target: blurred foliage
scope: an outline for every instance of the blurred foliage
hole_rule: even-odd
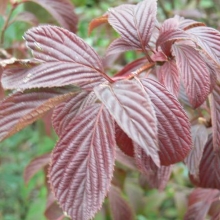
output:
[[[28,185],[24,185],[23,174],[23,170],[30,160],[37,156],[50,151],[53,147],[56,141],[56,137],[54,134],[50,137],[46,136],[42,122],[39,121],[10,138],[0,144],[0,220],[45,220],[44,213],[46,204],[47,190],[45,184],[45,173],[42,171],[35,175]],[[172,220],[183,219],[187,204],[187,197],[192,186],[189,181],[187,171],[184,165],[180,163],[174,166],[171,178],[167,186],[163,192],[150,189],[147,184],[140,184],[138,173],[124,168],[124,172],[127,172],[127,176],[124,182],[124,192],[132,207],[136,211],[136,220]],[[88,32],[89,22],[94,18],[100,16],[110,7],[113,7],[123,3],[137,3],[138,0],[119,1],[109,0],[104,1],[98,0],[71,0],[76,8],[76,12],[79,16],[78,35],[97,50],[100,55],[104,55],[106,48],[112,40],[118,36],[114,30],[107,25],[96,28],[89,37]],[[158,19],[162,20],[166,18],[171,17],[175,14],[204,22],[209,26],[220,28],[220,5],[219,0],[158,0]],[[22,35],[31,25],[21,22],[15,22],[6,29],[5,36],[4,48],[8,48],[13,44],[19,43],[23,44]],[[54,23],[54,21],[48,13],[42,8],[33,3],[22,4],[14,11],[12,16],[20,12],[27,10],[32,11],[39,19],[41,23]],[[135,52],[128,52],[118,58],[113,71],[120,70],[121,66],[133,60],[140,55]],[[98,220],[110,220],[108,205],[108,201],[106,201],[95,219]],[[0,31],[5,21],[0,16]]]

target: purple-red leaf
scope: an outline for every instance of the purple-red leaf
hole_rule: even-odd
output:
[[[176,44],[172,46],[173,52],[176,58],[176,62],[179,72],[180,73],[183,80],[183,83],[186,90],[186,93],[189,98],[190,102],[194,108],[195,108],[201,105],[206,99],[210,91],[210,74],[208,69],[204,60],[198,51],[192,47],[185,45]]]
[[[109,200],[110,210],[112,218],[112,219],[117,220],[123,220],[121,219],[128,220],[134,220],[134,213],[132,209],[126,200],[123,198],[121,190],[116,186],[112,185],[108,194]]]
[[[205,27],[196,27],[188,30],[187,31],[187,32],[194,36],[193,37],[193,38],[198,45],[219,65],[220,65],[220,32],[214,29],[215,28]]]
[[[180,82],[180,76],[175,62],[173,61],[175,60],[170,60],[166,62],[161,66],[159,68],[157,71],[157,76],[160,83],[164,85],[166,89],[177,97],[179,92]]]
[[[0,109],[0,141],[14,134],[26,126],[30,124],[35,121],[41,117],[48,111],[52,108],[59,104],[60,102],[64,101],[74,95],[79,90],[68,87],[69,88],[64,88],[42,89],[41,91],[37,90],[32,90],[28,92],[17,92],[7,98],[1,102]]]
[[[208,140],[206,143],[202,158],[200,163],[199,176],[199,186],[206,188],[215,188],[220,189],[220,151],[218,151],[214,152],[213,147],[213,142],[212,135],[209,135]]]
[[[88,32],[89,34],[96,28],[103,24],[109,23],[108,22],[108,13],[105,13],[105,14],[92,20],[89,24],[89,28]]]
[[[115,125],[115,133],[117,146],[127,155],[131,157],[135,156],[134,155],[134,148],[132,140],[128,137],[126,133],[116,124]]]
[[[49,163],[50,159],[50,153],[45,153],[47,154],[44,154],[40,156],[33,159],[26,167],[24,171],[24,175],[23,173],[25,183],[27,184],[32,177],[45,166]]]
[[[53,112],[52,119],[53,126],[57,134],[60,136],[65,129],[69,123],[71,119],[73,119],[76,115],[83,101],[88,94],[88,92],[84,91],[77,93],[72,97],[64,102],[61,103],[61,104],[54,108]]]
[[[83,112],[75,117],[65,130],[67,131],[63,133],[52,154],[52,161],[49,173],[51,185],[57,199],[63,210],[74,220],[88,220],[94,217],[95,213],[99,210],[109,189],[112,177],[115,157],[115,145],[116,147],[114,132],[114,121],[102,104],[95,104],[84,109]]]
[[[31,24],[32,26],[36,26],[40,23],[39,22],[37,18],[34,14],[29,12],[24,11],[20,13],[15,16],[10,23],[11,24],[13,22],[25,22]]]
[[[144,174],[147,179],[148,182],[151,187],[156,188],[160,190],[163,190],[165,187],[170,177],[171,173],[171,166],[165,166],[157,167],[153,161],[138,145],[135,145],[135,158],[138,169]]]
[[[165,20],[160,29],[159,35],[156,44],[157,49],[158,47],[163,45],[168,41],[180,40],[184,39],[188,39],[189,37],[189,35],[179,28],[179,24],[177,20],[175,18],[172,18]]]
[[[137,50],[141,49],[137,47],[130,44],[130,42],[128,42],[121,37],[122,38],[119,38],[113,41],[109,46],[106,53],[106,57],[107,57],[116,53],[120,53],[132,50]]]
[[[31,68],[9,68],[3,72],[2,80],[2,84],[5,89],[25,89],[45,87],[56,87],[74,84],[83,88],[91,89],[100,82],[102,78],[100,74],[90,68],[84,67],[76,63],[55,61],[51,62],[46,62]]]
[[[92,83],[99,83],[105,76],[109,81],[109,77],[104,72],[102,62],[96,52],[80,38],[74,34],[64,29],[53,26],[42,26],[33,28],[26,32],[25,37],[28,46],[32,51],[35,58],[40,61],[45,62],[40,65],[22,72],[20,78],[12,71],[5,72],[5,86],[10,88],[15,87],[23,88],[44,87],[61,86],[69,84],[79,84],[80,86],[90,84],[87,86],[93,87]],[[19,81],[15,84],[15,79]]]
[[[188,154],[192,146],[190,131],[190,127],[188,118],[182,107],[176,98],[170,93],[166,90],[164,86],[157,82],[152,79],[142,79],[141,83],[149,96],[153,105],[156,114],[157,120],[158,134],[159,152],[160,160],[162,165],[169,165],[183,160]]]
[[[213,189],[209,189],[197,188],[190,194],[188,204],[188,208],[187,212],[184,217],[184,220],[200,220],[205,219],[206,216],[210,207],[213,202],[219,200],[220,193],[219,190]]]
[[[157,130],[157,122],[154,110],[152,104],[148,95],[138,84],[132,81],[126,80],[122,81],[118,81],[111,85],[107,84],[103,84],[99,86],[94,89],[97,96],[104,104],[107,108],[123,131],[135,142],[142,147],[146,154],[150,156],[158,167],[160,163],[158,155]]]
[[[130,45],[136,47],[145,51],[149,41],[156,22],[156,17],[157,5],[155,0],[145,0],[135,5],[125,5],[110,9],[109,14],[108,21],[117,32],[119,32],[124,40],[130,43]]]
[[[208,133],[206,128],[205,126],[201,124],[198,124],[191,127],[191,133],[193,141],[193,148],[187,157],[184,161],[186,164],[189,170],[189,173],[195,177],[193,178],[198,178],[199,172],[199,167],[200,163],[203,153],[205,145],[206,142],[208,137]]]
[[[212,92],[211,99],[211,110],[212,120],[213,138],[213,147],[215,151],[219,151],[220,149],[220,84],[217,83],[214,88]]]
[[[78,20],[77,16],[74,11],[74,7],[70,0],[52,0],[54,1],[48,0],[23,0],[24,2],[29,1],[35,2],[36,3],[40,5],[48,11],[58,22],[61,26],[71,31],[72,32],[76,32],[77,30],[77,26]]]

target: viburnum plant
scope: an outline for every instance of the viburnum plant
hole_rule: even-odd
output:
[[[136,5],[126,4],[110,9],[102,16],[93,20],[90,25],[90,31],[104,23],[109,23],[120,35],[107,49],[105,57],[101,59],[95,51],[79,37],[65,29],[58,27],[46,25],[33,28],[27,31],[24,36],[28,48],[32,49],[33,59],[27,61],[17,60],[12,63],[5,64],[2,76],[2,84],[5,89],[14,91],[10,96],[1,102],[0,111],[0,134],[1,140],[7,138],[42,116],[53,108],[52,122],[59,139],[50,157],[49,180],[51,187],[59,204],[63,210],[71,219],[83,220],[92,219],[102,205],[107,194],[110,200],[118,204],[113,210],[113,219],[119,219],[132,218],[126,210],[126,203],[120,195],[120,190],[112,179],[116,160],[137,168],[147,179],[152,186],[160,189],[164,187],[170,176],[172,164],[182,161],[187,165],[192,182],[199,187],[190,195],[189,206],[185,219],[204,219],[212,204],[216,205],[220,194],[220,123],[220,86],[219,81],[220,51],[220,33],[215,29],[208,27],[203,23],[176,16],[166,20],[161,24],[156,20],[157,4],[155,0],[144,0]],[[111,56],[130,50],[142,51],[143,56],[126,65],[121,71],[112,76],[106,73],[104,64]],[[219,218],[220,213],[219,209],[212,212],[213,219]],[[48,155],[37,159],[43,164],[48,162]]]

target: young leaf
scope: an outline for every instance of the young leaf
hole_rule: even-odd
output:
[[[171,166],[165,166],[157,167],[153,161],[139,146],[135,144],[135,160],[138,168],[144,175],[147,179],[148,182],[151,187],[156,188],[160,190],[163,190],[165,187],[170,177],[171,173]]]
[[[177,97],[179,92],[180,82],[180,78],[176,64],[174,61],[175,60],[170,60],[166,62],[161,66],[159,68],[157,71],[157,76],[160,83],[163,84],[168,91]]]
[[[209,135],[208,139],[206,143],[205,147],[201,161],[199,171],[199,178],[200,182],[199,183],[200,187],[209,188],[213,188],[220,189],[220,168],[219,170],[220,164],[220,152],[218,151],[214,152],[213,149],[213,140],[212,135]]]
[[[197,27],[193,28],[186,31],[191,34],[196,43],[219,65],[220,65],[220,32],[212,28],[208,27]]]
[[[112,219],[116,220],[120,220],[124,219],[129,220],[134,220],[134,213],[132,209],[126,200],[122,197],[122,193],[120,189],[116,186],[112,185],[108,194],[109,200],[110,208]]]
[[[111,85],[109,84],[103,84],[95,88],[94,90],[97,96],[103,103],[109,111],[114,118],[117,123],[126,134],[135,142],[142,147],[145,153],[151,157],[158,167],[160,163],[158,155],[157,132],[157,122],[154,110],[152,104],[148,95],[141,87],[134,82],[128,80],[118,81]]]
[[[125,52],[131,50],[139,50],[139,48],[135,46],[132,45],[121,37],[115,40],[110,44],[108,48],[105,56],[107,57],[111,55],[120,53]]]
[[[90,35],[92,31],[96,28],[103,24],[109,23],[108,22],[108,13],[105,13],[105,14],[99,17],[92,20],[89,24],[89,28],[88,32]]]
[[[126,41],[132,46],[136,47],[145,51],[151,36],[153,29],[155,25],[156,17],[157,5],[155,0],[145,0],[135,5],[125,5],[110,9],[109,14],[108,21],[116,31],[120,33],[122,38]]]
[[[215,151],[219,151],[220,149],[220,115],[219,117],[220,111],[220,84],[217,83],[214,88],[211,95],[211,109],[212,121],[213,139],[213,147]]]
[[[186,88],[186,93],[189,98],[190,102],[194,108],[196,108],[202,104],[206,99],[210,91],[210,74],[205,62],[198,51],[192,47],[191,47],[187,45],[176,44],[172,46],[173,52],[176,58],[176,62],[179,72],[180,73],[183,80],[184,87]]]
[[[63,210],[74,220],[88,220],[94,217],[94,215],[100,208],[109,189],[111,180],[112,179],[115,156],[115,150],[114,121],[102,104],[95,104],[88,107],[81,112],[81,114],[77,115],[67,127],[66,132],[62,134],[60,140],[57,144],[52,154],[52,161],[49,173],[51,185],[57,199]]]
[[[72,32],[76,32],[77,30],[78,17],[77,16],[74,11],[74,7],[70,0],[52,0],[54,1],[48,0],[22,0],[25,1],[31,1],[36,3],[40,5],[48,11],[58,22],[61,26],[71,31]]]
[[[170,93],[166,90],[164,86],[152,79],[141,79],[140,82],[143,86],[150,98],[155,112],[157,120],[158,134],[159,153],[161,164],[167,166],[171,164],[176,163],[183,160],[188,154],[191,149],[192,145],[191,137],[190,132],[190,127],[189,123],[188,118],[182,107],[176,98]]]
[[[190,152],[186,159],[184,161],[186,164],[189,170],[189,173],[195,177],[193,178],[198,178],[199,172],[199,168],[200,162],[202,158],[203,153],[206,141],[207,141],[208,135],[207,130],[205,126],[201,124],[198,124],[191,127],[191,131],[193,142],[193,148]]]
[[[7,98],[1,102],[0,109],[0,141],[14,134],[26,126],[32,123],[44,115],[48,111],[57,105],[61,102],[64,101],[74,95],[79,90],[71,87],[66,88],[56,88],[50,89],[32,90],[27,92],[21,93],[23,92],[17,92]]]
[[[156,44],[156,48],[163,45],[168,41],[173,41],[177,40],[188,39],[189,37],[189,35],[179,28],[179,24],[177,20],[175,18],[171,18],[166,20],[165,20],[160,29],[159,35]]]
[[[23,173],[25,183],[27,184],[32,177],[45,166],[48,164],[49,164],[50,158],[50,153],[45,153],[47,154],[44,154],[40,156],[33,159],[26,167],[24,171],[24,175]]]
[[[190,220],[188,219],[198,220],[205,219],[206,216],[210,207],[213,202],[219,200],[220,193],[219,190],[213,189],[209,189],[197,188],[190,194],[188,204],[188,208],[187,212],[184,217],[184,220]]]
[[[65,129],[69,123],[71,119],[75,117],[79,109],[81,104],[88,94],[88,92],[84,91],[77,93],[72,97],[64,102],[61,103],[61,104],[54,108],[53,112],[52,119],[53,126],[57,134],[60,136]]]

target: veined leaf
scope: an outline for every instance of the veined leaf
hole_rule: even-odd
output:
[[[138,145],[135,145],[135,159],[138,169],[143,173],[147,180],[147,181],[151,187],[156,188],[160,190],[163,190],[165,187],[170,177],[171,173],[171,166],[165,166],[157,167],[153,161]]]
[[[120,189],[116,186],[112,185],[108,194],[110,206],[110,208],[112,219],[116,220],[120,220],[124,219],[129,220],[134,220],[134,213],[132,209],[126,200],[122,197],[122,193]]]
[[[130,42],[128,42],[121,37],[117,39],[112,42],[109,46],[106,53],[106,57],[107,57],[116,53],[120,53],[132,50],[137,50],[141,49],[137,47],[130,44]]]
[[[113,169],[115,157],[115,145],[116,147],[114,132],[114,121],[102,104],[95,104],[84,109],[68,126],[65,133],[63,133],[52,154],[52,161],[49,173],[51,185],[57,199],[63,210],[74,220],[88,220],[93,217],[95,213],[99,210],[109,189],[113,173]]]
[[[188,209],[186,215],[184,216],[184,220],[190,220],[188,219],[198,220],[205,219],[206,216],[210,207],[213,202],[219,200],[220,193],[219,190],[213,189],[209,189],[197,188],[190,194],[188,204]]]
[[[205,188],[213,188],[220,189],[220,152],[219,150],[215,152],[214,153],[213,146],[213,140],[212,135],[209,135],[208,139],[206,143],[202,158],[200,163],[199,174],[199,186]]]
[[[7,98],[1,102],[0,109],[0,141],[14,134],[26,126],[30,124],[35,121],[41,117],[48,111],[52,108],[59,104],[60,102],[64,101],[74,95],[74,94],[80,90],[73,88],[69,87],[67,88],[59,88],[36,90],[32,90],[27,92],[21,93],[23,92],[17,92]]]
[[[207,141],[208,135],[206,127],[203,125],[199,124],[191,127],[191,131],[193,142],[193,148],[190,152],[186,159],[184,161],[186,164],[189,170],[190,174],[194,176],[194,178],[198,178],[199,172],[199,168],[200,162],[202,158],[203,153],[206,141]]]
[[[26,167],[24,171],[24,175],[23,173],[25,183],[27,184],[32,177],[45,166],[48,164],[49,164],[50,158],[50,153],[45,153],[47,154],[44,154],[33,159]]]
[[[72,97],[54,108],[53,112],[52,119],[53,126],[57,134],[60,136],[65,129],[69,123],[71,119],[73,119],[76,115],[81,104],[88,94],[88,92],[84,91],[77,93]]]
[[[3,72],[2,80],[2,84],[5,89],[25,89],[45,87],[56,87],[74,84],[81,87],[85,89],[92,89],[95,85],[99,84],[103,80],[101,76],[95,71],[90,68],[84,67],[78,63],[64,62],[58,62],[54,61],[52,62],[46,62],[31,68],[9,68]]]
[[[117,123],[126,134],[136,143],[142,147],[145,153],[151,157],[157,166],[160,166],[160,163],[158,155],[157,132],[157,122],[154,110],[148,94],[136,83],[132,81],[126,80],[118,81],[111,85],[107,84],[103,84],[95,88],[94,90],[97,96],[104,104],[114,118]]]
[[[159,35],[156,44],[157,49],[158,47],[163,45],[168,41],[180,40],[184,39],[188,39],[190,38],[189,35],[179,28],[179,24],[177,20],[175,18],[172,18],[165,20],[160,29]]]
[[[215,151],[219,151],[220,149],[220,114],[220,84],[217,83],[214,88],[211,94],[211,109],[212,121],[213,139],[213,147]]]
[[[24,36],[27,42],[27,46],[31,49],[35,58],[45,63],[42,64],[34,70],[35,72],[26,73],[26,77],[31,79],[28,79],[25,85],[27,88],[29,83],[31,87],[33,83],[36,88],[39,80],[37,77],[46,82],[40,84],[40,86],[44,85],[46,88],[48,83],[50,87],[51,85],[50,81],[52,77],[55,79],[53,84],[58,83],[57,80],[61,82],[70,80],[70,84],[78,82],[71,82],[72,81],[78,80],[82,82],[84,77],[84,83],[87,84],[100,81],[103,77],[110,81],[111,81],[107,75],[104,72],[101,60],[95,51],[87,44],[83,40],[72,33],[62,28],[57,27],[53,26],[45,25],[46,26],[41,26],[28,30]],[[38,79],[35,84],[35,77]]]
[[[74,7],[70,0],[52,0],[54,1],[48,0],[23,0],[24,2],[31,1],[36,3],[40,5],[48,11],[58,22],[61,26],[71,31],[72,32],[76,32],[77,30],[78,17],[77,16],[74,11]]]
[[[215,28],[205,27],[197,27],[187,30],[187,32],[193,35],[193,38],[198,45],[219,65],[220,65],[220,32],[214,29]]]
[[[166,62],[161,66],[159,68],[157,71],[157,76],[160,83],[163,84],[168,91],[177,97],[179,92],[180,82],[180,76],[175,62],[173,61],[175,60],[170,60]]]
[[[156,113],[158,132],[159,153],[161,164],[166,166],[183,160],[188,154],[192,147],[192,144],[190,132],[190,126],[188,118],[182,107],[176,98],[170,93],[166,90],[164,86],[152,79],[141,79],[140,82],[143,86],[150,98],[155,112]]]
[[[180,73],[183,80],[183,83],[186,90],[186,93],[189,98],[190,102],[194,108],[195,108],[201,105],[206,99],[210,91],[210,74],[205,62],[198,51],[192,47],[185,45],[176,44],[172,46],[173,52],[176,58],[176,62],[179,72]]]
[[[156,16],[157,6],[156,1],[152,0],[145,0],[135,5],[125,5],[110,9],[109,14],[108,21],[116,31],[120,33],[123,39],[128,42],[133,46],[145,51],[151,36],[156,20]]]

